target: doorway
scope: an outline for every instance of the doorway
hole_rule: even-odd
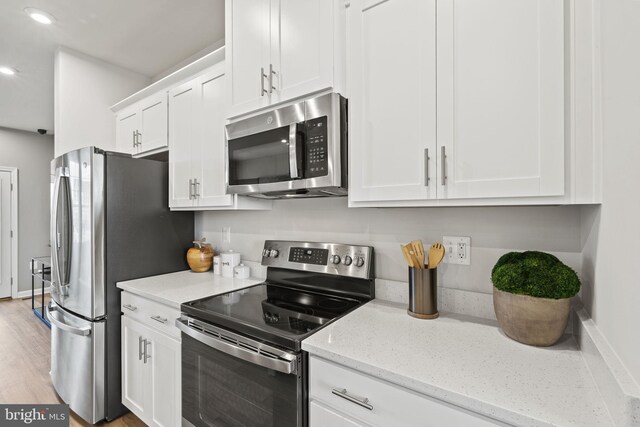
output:
[[[17,186],[17,168],[0,167],[0,298],[5,298],[17,295]]]

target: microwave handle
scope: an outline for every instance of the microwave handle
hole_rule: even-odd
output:
[[[298,165],[298,160],[299,153],[301,149],[300,144],[301,140],[298,133],[298,123],[292,123],[289,128],[289,152],[290,174],[290,178],[294,179],[298,178],[302,178],[299,172]]]

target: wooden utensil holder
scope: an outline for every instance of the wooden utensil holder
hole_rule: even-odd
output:
[[[409,297],[409,306],[407,312],[413,317],[421,319],[436,319],[439,315],[437,305],[437,268],[431,269],[423,269],[408,267]]]

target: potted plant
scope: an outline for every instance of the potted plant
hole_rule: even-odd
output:
[[[570,299],[580,290],[580,280],[575,272],[551,254],[535,251],[511,252],[504,255],[495,263],[491,276],[494,287],[493,297],[495,313],[499,324],[507,336],[517,341],[534,346],[550,346],[557,342],[564,333],[568,320],[571,306]]]

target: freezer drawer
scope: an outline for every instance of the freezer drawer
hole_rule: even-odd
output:
[[[54,387],[60,398],[70,405],[71,409],[88,422],[95,423],[105,417],[105,322],[91,322],[73,315],[52,302],[47,307],[47,316],[51,323],[52,340],[51,361],[51,377]]]

